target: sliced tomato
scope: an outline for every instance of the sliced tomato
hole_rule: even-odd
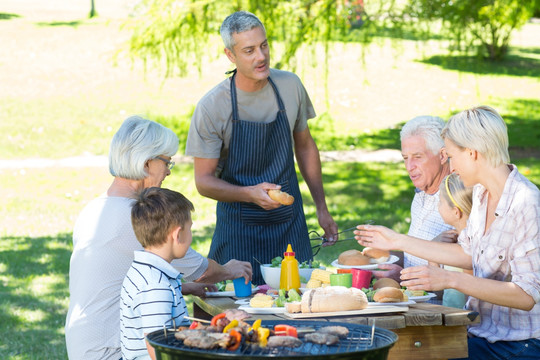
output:
[[[196,321],[194,321],[190,324],[189,329],[196,329],[198,327],[199,323]]]
[[[274,330],[277,336],[287,336],[298,337],[296,328],[292,326],[284,324],[279,324],[274,326]]]

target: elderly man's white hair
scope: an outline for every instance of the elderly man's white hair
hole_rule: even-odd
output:
[[[441,117],[424,115],[416,117],[407,122],[402,128],[400,132],[400,137],[401,141],[412,136],[421,136],[425,141],[426,148],[436,155],[444,146],[444,142],[441,136],[442,129],[444,128],[445,124],[444,120]]]

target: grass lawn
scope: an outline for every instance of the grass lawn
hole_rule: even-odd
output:
[[[109,5],[98,3],[99,19],[85,20],[89,4],[80,0],[27,1],[6,0],[0,12],[0,79],[0,161],[33,158],[59,158],[82,155],[105,155],[114,132],[125,117],[134,113],[144,114],[174,129],[183,142],[189,123],[189,114],[200,97],[216,83],[217,79],[229,66],[223,56],[214,61],[205,60],[202,74],[182,79],[163,80],[157,71],[152,70],[145,74],[138,63],[131,68],[123,55],[114,65],[112,57],[130,35],[119,27],[123,19],[113,16]],[[446,55],[438,40],[422,45],[411,39],[392,39],[382,36],[372,45],[362,50],[357,44],[337,44],[331,59],[327,98],[320,64],[315,68],[306,67],[313,60],[306,55],[300,56],[298,70],[320,116],[311,121],[311,129],[321,150],[372,149],[399,149],[399,124],[417,115],[430,114],[445,117],[478,103],[492,105],[500,111],[509,126],[512,162],[536,184],[540,182],[540,24],[527,24],[523,30],[514,35],[512,55],[502,63],[484,63],[470,57]],[[63,327],[68,305],[68,277],[72,227],[78,213],[87,202],[106,190],[112,179],[104,167],[0,168],[0,336],[0,359],[66,359]],[[407,232],[413,188],[402,163],[366,163],[328,162],[323,164],[324,183],[330,210],[342,230],[370,218],[401,232]],[[215,202],[199,195],[194,186],[192,164],[177,165],[163,186],[181,191],[195,203],[193,246],[204,255],[208,251],[215,221]],[[345,249],[359,246],[353,241],[325,248],[316,257],[327,266]],[[305,183],[301,182],[309,230],[319,230],[314,207]]]

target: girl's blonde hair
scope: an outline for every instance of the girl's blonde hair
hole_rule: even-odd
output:
[[[440,195],[447,201],[450,206],[456,207],[465,215],[469,216],[472,206],[472,187],[465,187],[463,183],[459,177],[456,173],[451,173],[446,177],[442,180],[440,187]]]

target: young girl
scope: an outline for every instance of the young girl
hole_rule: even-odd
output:
[[[472,205],[472,187],[465,187],[457,174],[451,173],[441,182],[439,194],[440,193],[438,210],[445,223],[454,227],[457,234],[460,234],[462,230],[466,227]],[[467,296],[458,290],[452,289],[445,289],[443,295],[443,305],[451,307],[463,308],[466,302]],[[465,271],[463,269],[451,266],[444,266],[445,270],[456,271]],[[464,272],[472,273],[469,269]]]

